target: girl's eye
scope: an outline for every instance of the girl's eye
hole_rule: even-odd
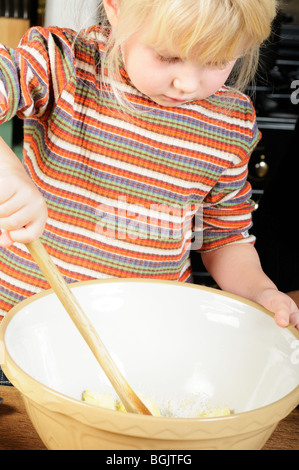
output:
[[[223,63],[216,65],[218,64],[208,63],[205,65],[210,68],[214,68],[219,70],[223,70],[229,66],[230,64],[230,62],[223,62]]]
[[[159,54],[158,55],[158,59],[162,62],[171,63],[175,63],[179,61],[180,59],[177,57],[169,57],[163,56]]]
[[[228,67],[230,64],[230,62],[224,62],[220,64],[219,67],[220,69],[224,69]]]

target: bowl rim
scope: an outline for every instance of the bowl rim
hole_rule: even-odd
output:
[[[79,406],[83,410],[83,414],[88,412],[88,419],[97,414],[95,410],[107,417],[115,417],[116,411],[107,409],[90,404],[64,394],[42,383],[35,379],[18,365],[11,356],[6,347],[5,342],[5,334],[11,320],[26,306],[36,300],[55,293],[51,288],[40,292],[20,302],[6,314],[0,324],[0,360],[1,366],[5,374],[14,386],[25,396],[29,399],[43,405],[43,400],[37,399],[35,391],[38,383],[46,399],[47,404],[53,405],[55,410],[55,398],[63,399],[64,405]],[[118,419],[120,422],[124,420],[133,422],[147,420],[154,420],[157,424],[166,425],[170,422],[175,425],[184,422],[190,425],[197,425],[203,422],[210,426],[224,422],[226,423],[241,420],[245,417],[251,416],[252,426],[261,421],[260,417],[266,413],[272,417],[268,425],[273,425],[286,417],[299,403],[299,385],[283,397],[267,405],[247,411],[236,413],[222,417],[186,418],[159,417],[151,416],[139,415],[131,413],[118,413]],[[118,279],[107,279],[75,282],[70,284],[71,288],[90,285],[108,283],[147,283],[166,284],[173,285],[206,291],[234,299],[253,307],[274,318],[274,314],[258,304],[242,297],[228,292],[209,287],[175,281],[132,278]],[[15,379],[14,374],[10,371],[16,371],[24,380],[28,385],[27,390],[21,385],[20,380]],[[292,326],[286,328],[299,340],[299,331]],[[79,412],[76,417],[80,421],[85,421],[84,416],[79,417]],[[278,408],[283,409],[283,412],[278,413]],[[2,347],[3,359],[1,359],[1,349]],[[50,397],[53,397],[52,404]]]

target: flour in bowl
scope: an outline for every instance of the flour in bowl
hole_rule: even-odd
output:
[[[156,401],[143,395],[137,394],[152,414],[154,416],[177,418],[205,418],[227,416],[231,415],[232,411],[227,407],[210,407],[201,399],[195,396],[180,401],[175,399]],[[121,401],[107,393],[97,393],[89,390],[85,390],[82,395],[82,400],[87,403],[102,407],[108,409],[117,411],[126,412],[125,408]]]

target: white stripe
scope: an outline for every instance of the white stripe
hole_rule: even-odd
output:
[[[185,149],[214,156],[228,162],[232,162],[235,156],[227,152],[207,146],[184,140],[174,136],[170,137],[166,134],[158,134],[147,129],[142,129],[142,135],[147,139],[159,143],[173,147],[171,151],[175,153],[173,148],[177,147],[181,149]],[[130,133],[136,133],[137,136],[140,135],[140,127],[134,124],[128,120],[128,123],[120,119],[107,116],[101,114],[92,108],[84,107],[84,111],[87,116],[92,118],[99,122],[115,127],[122,130],[130,131]],[[71,105],[73,104],[73,95],[65,90],[63,93],[63,99]],[[206,113],[206,110],[203,110],[204,114],[214,119],[213,126],[219,121],[219,114],[213,113]],[[231,118],[230,123],[244,127],[244,121]],[[219,128],[223,130],[223,125],[219,122]],[[198,113],[198,104],[194,110]],[[150,144],[145,142],[144,144],[150,148]],[[189,157],[191,160],[197,157]],[[195,117],[193,122],[196,123]]]
[[[179,255],[183,252],[186,241],[188,242],[188,238],[191,234],[186,233],[181,241],[181,246],[177,249],[165,249],[157,247],[141,246],[122,239],[105,236],[98,232],[89,230],[76,226],[73,231],[80,236],[87,238],[86,246],[88,251],[90,247],[88,239],[95,240],[105,245],[122,250],[126,250],[140,254],[149,255],[156,255],[168,258],[170,256],[175,256]],[[57,229],[62,230],[68,233],[72,233],[72,225],[60,221],[49,219],[48,222],[48,227],[54,227]],[[80,244],[84,247],[84,242],[80,240]],[[119,256],[130,258],[125,254]],[[160,261],[165,263],[165,258]],[[63,239],[63,233],[59,236]],[[157,241],[159,243],[159,237]],[[155,260],[156,263],[159,260]]]
[[[31,284],[25,283],[19,280],[18,280],[14,277],[12,277],[8,275],[4,272],[2,270],[1,275],[1,280],[2,280],[8,283],[12,286],[17,286],[17,288],[21,288],[22,289],[27,290],[35,294],[43,290]],[[14,287],[12,287],[11,290],[15,292]]]
[[[210,190],[210,186],[202,183],[195,183],[191,181],[181,179],[170,176],[151,170],[146,170],[143,176],[171,185],[188,190],[193,189],[198,192],[202,192],[206,193]],[[37,175],[48,184],[72,193],[82,195],[85,197],[90,197],[91,193],[75,185],[66,182],[60,183],[58,180],[50,178],[42,173],[37,165],[35,156],[29,144],[25,143],[24,147],[35,169]],[[103,156],[103,160],[105,164],[113,167],[119,171],[134,173],[140,175],[140,169],[138,166]],[[66,152],[73,152],[78,154],[82,154],[82,150],[80,147],[72,145],[71,143],[60,140],[49,129],[48,134],[49,139],[56,142],[54,143],[61,148],[61,153]],[[102,157],[100,155],[85,151],[84,155],[93,162],[98,163],[98,159]],[[165,192],[170,194],[176,189],[166,188]],[[159,184],[153,187],[160,188]],[[112,175],[108,172],[106,172],[108,176]],[[104,175],[106,173],[102,170],[101,170]],[[63,158],[67,158],[65,154]],[[98,198],[98,194],[94,193]]]

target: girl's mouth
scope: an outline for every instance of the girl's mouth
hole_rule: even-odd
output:
[[[184,103],[188,101],[191,101],[186,99],[181,99],[170,97],[166,95],[162,95],[164,96],[162,97],[168,101],[170,101],[176,103],[180,103],[180,104]]]

